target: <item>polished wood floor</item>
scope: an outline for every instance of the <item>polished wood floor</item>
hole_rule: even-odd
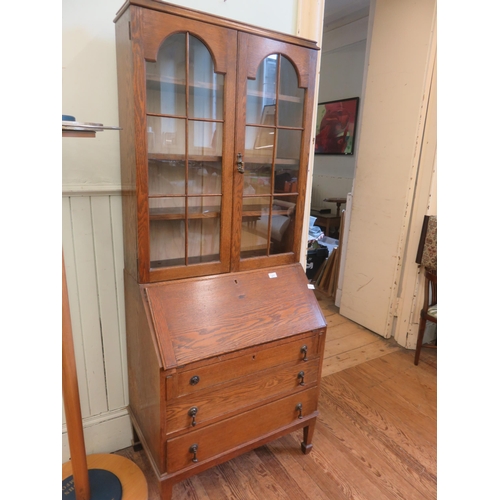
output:
[[[328,327],[318,419],[311,454],[303,455],[300,449],[302,432],[298,431],[174,485],[173,500],[216,500],[341,500],[345,499],[368,500],[398,499],[403,500],[429,500],[437,497],[436,445],[437,351],[424,349],[418,367],[413,364],[414,351],[408,351],[400,347],[392,340],[386,340],[339,315],[330,298],[323,297],[318,293],[318,297],[328,323]],[[149,487],[149,500],[160,500],[157,484],[144,452],[136,452],[130,447],[117,453],[134,461],[145,473]]]

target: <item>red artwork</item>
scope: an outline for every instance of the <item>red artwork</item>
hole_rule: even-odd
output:
[[[358,108],[359,98],[352,98],[348,99],[318,104],[318,110],[315,145],[315,154],[340,154],[344,155],[353,154],[356,122]]]

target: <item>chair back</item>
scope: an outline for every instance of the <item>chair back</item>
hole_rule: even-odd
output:
[[[416,262],[429,270],[437,271],[437,216],[430,216],[426,215],[424,220],[419,245],[417,253]]]

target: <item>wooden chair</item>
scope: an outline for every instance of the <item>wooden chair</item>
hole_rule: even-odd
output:
[[[418,365],[420,354],[422,347],[429,347],[436,348],[438,344],[423,344],[423,339],[427,322],[430,321],[437,325],[437,216],[425,216],[417,254],[416,262],[422,266],[424,273],[424,299],[423,306],[420,312],[420,318],[414,364]]]

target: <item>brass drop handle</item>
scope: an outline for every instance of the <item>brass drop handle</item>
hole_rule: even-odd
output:
[[[301,353],[303,353],[304,354],[303,361],[308,361],[307,354],[308,349],[307,345],[303,345],[301,348]]]
[[[200,380],[199,376],[193,376],[190,380],[189,384],[193,386],[198,384]]]
[[[242,155],[241,153],[237,153],[237,169],[239,173],[244,173],[245,171],[244,163],[242,159]]]
[[[194,463],[198,462],[197,454],[198,448],[198,444],[193,444],[189,449],[189,453],[190,453],[194,454],[193,455],[192,463],[193,461]]]
[[[298,418],[301,419],[303,418],[302,413],[302,403],[298,403],[296,406],[295,410],[299,412],[299,414]]]
[[[304,380],[305,375],[304,371],[300,371],[297,377],[300,381],[299,385],[303,386],[305,385]]]
[[[196,425],[196,421],[195,419],[198,412],[198,408],[197,407],[193,407],[189,410],[188,414],[191,418],[192,416],[192,421],[191,425],[194,426]]]

